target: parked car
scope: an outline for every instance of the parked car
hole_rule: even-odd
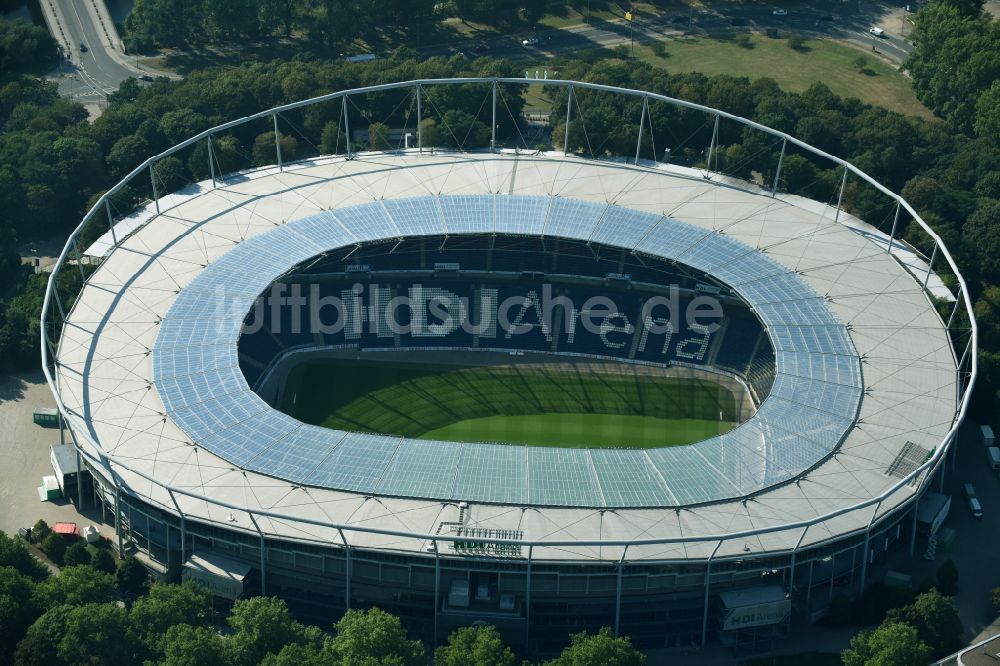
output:
[[[152,76],[145,74],[138,76],[139,80],[147,82],[151,82],[154,80]]]
[[[776,9],[771,12],[775,16],[787,16],[788,12],[784,9]]]
[[[829,14],[824,14],[826,15],[822,15],[819,19],[820,22],[831,22],[835,19],[834,18],[833,16]]]
[[[981,519],[983,516],[983,512],[981,504],[978,498],[974,497],[968,499],[968,505],[971,512],[974,518]]]
[[[872,27],[868,30],[871,34],[879,38],[884,37],[884,30],[879,27]]]
[[[539,41],[536,37],[530,37],[522,40],[522,46],[529,47],[537,45]]]

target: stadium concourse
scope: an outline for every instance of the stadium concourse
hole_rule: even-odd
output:
[[[120,537],[171,573],[194,553],[212,551],[252,567],[247,579],[264,592],[285,594],[304,614],[376,604],[398,613],[431,640],[475,619],[494,623],[513,641],[536,650],[567,632],[609,624],[641,645],[678,646],[732,638],[740,629],[769,637],[782,633],[797,590],[856,593],[865,585],[869,565],[910,532],[912,511],[897,511],[926,488],[926,473],[865,508],[849,508],[886,492],[941,447],[956,419],[960,387],[950,335],[916,276],[872,237],[871,228],[832,206],[682,167],[602,162],[557,154],[406,152],[320,158],[241,174],[163,197],[147,222],[92,250],[104,257],[66,318],[59,344],[56,381],[70,429],[94,473],[96,500],[121,511]],[[774,349],[775,383],[751,419],[724,435],[689,446],[639,450],[562,449],[411,440],[306,426],[264,404],[242,375],[236,346],[254,299],[293,268],[339,248],[432,235],[448,241],[470,234],[559,238],[600,245],[689,267],[733,289],[763,323]],[[745,587],[755,610],[743,628],[729,620]]]

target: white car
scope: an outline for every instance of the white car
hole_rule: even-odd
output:
[[[526,47],[534,46],[538,44],[538,39],[534,37],[530,37],[522,40],[522,45]]]
[[[871,34],[877,37],[884,37],[884,30],[879,27],[872,27],[868,30]]]
[[[788,12],[784,9],[776,9],[771,12],[775,16],[787,16]]]

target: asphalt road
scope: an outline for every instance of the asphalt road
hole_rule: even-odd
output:
[[[90,13],[82,1],[70,0],[59,3],[61,15],[65,22],[64,27],[73,50],[68,61],[64,61],[59,71],[65,75],[59,84],[60,95],[72,97],[82,102],[98,102],[103,100],[106,94],[115,91],[126,78],[136,76],[135,71],[121,64],[111,57]],[[86,46],[86,52],[80,48],[81,44]]]

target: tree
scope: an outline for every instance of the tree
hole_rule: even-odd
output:
[[[146,140],[136,135],[128,135],[118,140],[111,149],[107,157],[107,162],[110,167],[115,178],[119,180],[152,155],[151,148]]]
[[[1000,143],[1000,79],[993,83],[991,87],[980,95],[976,103],[976,109],[974,127],[976,134],[980,139],[994,143]]]
[[[431,147],[435,147],[444,145],[442,141],[442,133],[436,122],[433,118],[426,118],[422,120],[420,125],[422,145],[426,148]]]
[[[977,99],[1000,78],[1000,22],[981,14],[981,2],[977,0],[939,0],[926,6],[918,13],[910,37],[916,47],[903,65],[911,72],[914,89],[919,99],[935,112],[952,122],[956,128],[970,133],[976,118]]]
[[[156,162],[153,169],[157,182],[158,192],[160,196],[178,191],[189,183],[183,163],[177,158],[171,155]]]
[[[438,647],[434,655],[434,666],[514,666],[515,658],[510,648],[504,645],[496,628],[492,626],[485,627],[464,627],[457,630],[449,636],[447,645]]]
[[[330,155],[346,152],[346,138],[339,121],[329,121],[323,128],[321,135],[321,150],[323,154]]]
[[[958,570],[953,561],[949,558],[937,569],[937,579],[942,593],[949,595],[953,595],[957,590],[959,574]]]
[[[33,598],[35,584],[33,580],[13,567],[4,566],[0,568],[0,662],[9,662],[17,643],[40,614]]]
[[[235,633],[227,641],[231,659],[235,664],[256,665],[267,655],[280,652],[284,645],[304,642],[307,636],[304,627],[293,619],[284,601],[276,597],[254,597],[249,599],[236,601],[228,620]]]
[[[39,519],[32,528],[31,537],[33,543],[39,544],[43,542],[48,536],[52,532],[51,529],[43,519]]]
[[[278,160],[276,149],[274,131],[262,133],[256,137],[252,148],[254,164],[258,166],[264,166],[277,164]],[[298,144],[296,139],[291,135],[281,134],[279,143],[281,147],[281,157],[283,162],[289,162],[295,159]]]
[[[68,547],[65,552],[63,558],[65,566],[89,566],[91,563],[91,555],[85,543],[78,541]]]
[[[48,558],[58,565],[63,564],[63,558],[67,548],[67,544],[64,538],[60,534],[50,533],[41,544],[41,548]]]
[[[852,61],[856,70],[860,73],[865,73],[868,68],[869,62],[867,56],[859,56]]]
[[[991,599],[993,608],[995,612],[1000,613],[1000,587],[992,589],[991,595]]]
[[[56,648],[56,653],[62,662],[70,664],[126,664],[135,662],[138,646],[130,630],[127,613],[125,609],[114,604],[88,604],[72,608],[66,615],[65,631]]]
[[[109,574],[114,574],[117,569],[117,565],[113,555],[107,549],[99,548],[94,554],[91,561],[91,567],[98,571]]]
[[[378,608],[373,608],[367,611],[351,609],[334,625],[335,635],[329,642],[329,648],[338,664],[345,666],[358,666],[375,663],[393,664],[397,666],[417,666],[427,663],[423,646],[419,641],[409,640],[398,618]]]
[[[158,662],[162,666],[225,666],[229,663],[225,642],[212,630],[206,627],[197,627],[186,624],[174,624],[168,628],[162,638],[163,659]]]
[[[169,628],[175,625],[183,624],[195,627],[206,626],[210,620],[212,609],[212,595],[206,588],[191,581],[187,581],[180,585],[156,583],[150,589],[148,595],[140,598],[133,604],[129,614],[131,624],[136,634],[150,650],[158,652],[162,649],[161,643]]]
[[[942,4],[954,8],[963,16],[970,17],[977,17],[983,12],[984,0],[938,0]]]
[[[119,591],[124,595],[133,596],[139,596],[145,591],[148,578],[148,571],[136,558],[129,556],[122,560],[118,568],[116,575],[116,580]]]
[[[914,664],[927,664],[931,659],[931,652],[928,646],[919,639],[915,628],[906,624],[888,623],[880,626],[873,631],[862,631],[851,639],[850,647],[842,652],[841,658],[844,666],[910,666]]]
[[[574,634],[570,637],[571,642],[557,658],[546,662],[546,666],[637,666],[645,663],[645,655],[633,648],[628,637],[615,637],[610,627],[604,627],[597,634],[589,635],[585,632]]]
[[[13,663],[17,666],[49,666],[53,664],[60,664],[61,660],[57,654],[58,646],[67,630],[68,616],[74,609],[66,604],[50,609],[42,614],[28,629],[27,633],[18,643],[15,651]]]
[[[50,575],[47,567],[36,559],[19,539],[12,539],[0,530],[0,567],[11,567],[37,582],[44,580]]]
[[[921,641],[927,644],[934,656],[942,657],[955,651],[965,643],[962,641],[963,629],[953,598],[945,596],[935,588],[920,595],[910,604],[901,608],[891,609],[887,614],[885,623],[904,623],[915,628]]]
[[[97,571],[88,566],[66,566],[58,576],[53,576],[36,587],[36,597],[41,607],[47,609],[63,604],[78,606],[86,604],[111,602],[117,599],[117,591],[113,580],[110,575]]]
[[[391,148],[389,137],[389,127],[383,123],[375,122],[371,122],[368,127],[369,143],[369,149],[373,151],[385,151]]]

